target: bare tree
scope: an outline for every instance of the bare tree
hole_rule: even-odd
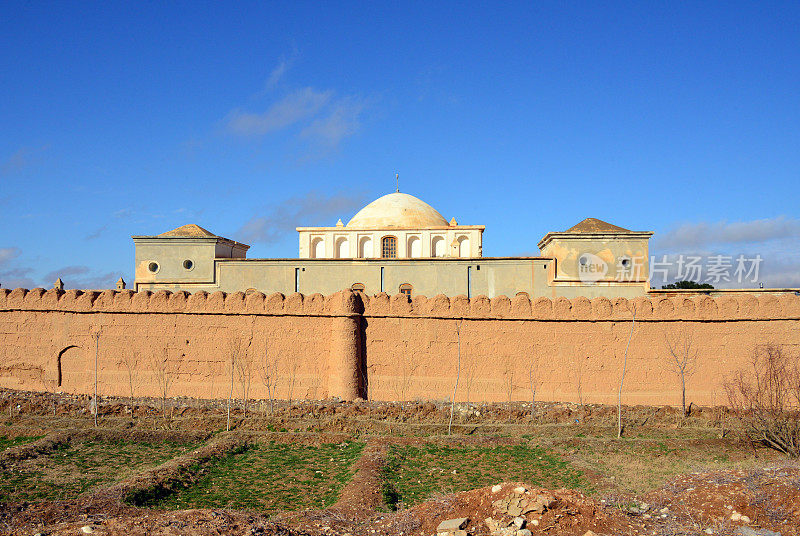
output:
[[[210,375],[209,394],[209,398],[212,400],[216,399],[215,398],[214,394],[215,392],[215,381],[217,376],[216,372],[212,367],[212,372]]]
[[[244,419],[247,415],[247,407],[250,395],[253,372],[253,364],[249,354],[245,348],[241,353],[238,360],[236,360],[235,365],[236,376],[240,386],[240,391],[243,401],[243,405]]]
[[[754,443],[759,443],[783,453],[792,458],[800,458],[800,367],[797,355],[791,355],[778,345],[768,345],[754,350],[749,370],[741,370],[725,383],[729,404],[744,427],[744,435]]]
[[[684,416],[688,415],[686,403],[686,380],[694,374],[698,350],[693,347],[693,333],[683,324],[672,339],[665,332],[665,342],[669,353],[668,360],[669,368],[679,377],[681,384],[681,403],[682,411]]]
[[[536,396],[539,382],[538,373],[538,359],[534,350],[533,349],[529,365],[528,374],[528,380],[531,398],[531,416],[533,416],[535,412]]]
[[[579,357],[575,362],[575,371],[576,387],[579,404],[582,408],[584,403],[583,398],[583,387],[582,383],[583,377],[583,368],[582,361]]]
[[[507,356],[503,362],[504,366],[503,373],[503,384],[509,404],[512,402],[514,389],[516,387],[514,383],[515,373],[514,360],[511,356]]]
[[[627,362],[628,352],[634,329],[635,325],[635,318],[636,312],[634,306],[632,312],[632,321],[628,341],[626,345],[624,356],[623,368],[618,393],[618,438],[621,438],[622,434],[622,406],[621,402],[622,398],[622,393],[627,367]]]
[[[133,416],[134,408],[134,403],[135,387],[138,382],[137,374],[139,363],[139,353],[133,349],[127,352],[123,349],[121,362],[126,372],[128,384],[131,409],[131,413]]]
[[[230,414],[232,401],[234,393],[235,375],[236,365],[238,361],[241,350],[241,343],[238,338],[232,337],[228,342],[228,355],[230,362],[230,387],[226,405],[226,431],[230,431]]]
[[[92,412],[94,416],[94,424],[96,428],[98,425],[99,404],[98,395],[98,380],[99,350],[100,330],[98,329],[91,334],[94,340],[95,352],[94,375],[94,392],[92,402]]]
[[[299,367],[299,362],[291,357],[287,355],[287,372],[285,381],[287,388],[287,401],[292,402],[295,387],[297,383],[297,379]]]
[[[165,347],[159,352],[155,349],[151,355],[151,370],[155,377],[157,387],[162,409],[162,416],[166,419],[167,415],[166,408],[166,403],[172,383],[173,383],[175,374],[175,365],[170,361],[168,348]]]
[[[403,352],[403,360],[398,360],[397,363],[399,366],[399,381],[394,381],[394,389],[397,398],[402,407],[407,399],[408,391],[415,376],[416,371],[420,366],[420,362],[415,362],[414,355],[409,352]]]
[[[718,404],[716,388],[711,393],[711,404],[713,409],[714,425],[719,425],[720,429],[719,438],[725,438],[728,432],[726,429],[726,419],[727,407],[721,404]]]
[[[51,395],[53,414],[55,417],[56,413],[56,396],[57,378],[49,378],[44,367],[36,367],[35,370],[44,389],[47,393]]]
[[[266,389],[268,398],[270,415],[273,415],[274,411],[275,392],[277,383],[277,376],[278,366],[276,356],[270,354],[269,350],[268,341],[265,344],[264,360],[259,370],[261,380]]]
[[[467,356],[463,364],[463,390],[465,397],[465,401],[469,404],[471,400],[471,393],[475,378],[477,363],[475,359]]]
[[[461,319],[456,323],[457,345],[457,374],[452,397],[451,400],[450,416],[448,428],[448,435],[451,435],[451,431],[454,412],[455,399],[460,378],[461,368],[461,326],[463,319]]]

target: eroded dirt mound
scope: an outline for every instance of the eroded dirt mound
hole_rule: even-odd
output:
[[[469,520],[463,527],[469,535],[501,535],[526,534],[525,529],[534,535],[541,534],[565,536],[583,535],[589,530],[601,534],[628,534],[642,527],[643,523],[630,518],[620,510],[607,507],[577,491],[564,489],[556,490],[546,490],[519,483],[505,483],[449,495],[385,517],[376,521],[373,527],[377,534],[435,534],[440,523],[448,519],[465,518]]]
[[[679,477],[663,488],[648,495],[645,500],[654,504],[663,505],[685,522],[717,534],[735,533],[743,527],[776,531],[785,536],[800,536],[800,467],[796,462],[783,465],[762,468],[746,471],[739,470],[729,471],[699,472]]]

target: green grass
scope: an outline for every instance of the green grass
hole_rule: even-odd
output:
[[[108,442],[90,441],[60,448],[47,455],[21,461],[13,466],[0,471],[0,502],[20,501],[55,500],[72,498],[92,488],[119,480],[143,469],[157,465],[186,451],[191,445],[168,442],[155,444],[138,442]]]
[[[268,512],[289,511],[310,508],[325,508],[335,503],[342,488],[352,477],[352,466],[363,450],[364,443],[357,442],[311,446],[272,443],[255,446],[243,452],[224,457],[204,468],[198,468],[201,474],[191,486],[163,498],[156,506],[176,509],[189,508],[218,508],[257,509]]]
[[[45,436],[22,436],[13,438],[9,438],[5,436],[0,436],[0,452],[8,448],[13,447],[34,441],[39,439]]]
[[[507,481],[520,481],[545,487],[562,487],[588,489],[588,483],[581,471],[572,467],[558,456],[538,447],[518,445],[514,446],[451,448],[428,444],[421,447],[392,445],[389,449],[386,466],[383,471],[384,483],[383,494],[386,505],[391,509],[396,509],[402,501],[403,506],[410,506],[426,500],[436,494],[463,491]]]
[[[613,491],[634,494],[642,494],[658,488],[679,475],[701,470],[746,469],[760,463],[752,454],[752,450],[732,442],[713,439],[672,439],[663,437],[653,438],[564,438],[548,443],[548,448],[570,460],[574,467],[581,468],[594,478],[594,491],[601,494]],[[775,456],[769,452],[763,452],[758,455],[763,459],[771,459]]]

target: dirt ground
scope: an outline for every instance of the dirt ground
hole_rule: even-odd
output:
[[[233,411],[232,430],[226,433],[225,401],[169,400],[163,413],[160,400],[103,400],[97,429],[85,397],[0,390],[0,436],[9,446],[0,453],[0,467],[8,471],[89,441],[171,441],[198,445],[164,462],[159,460],[62,500],[11,500],[0,504],[0,533],[17,535],[118,534],[230,534],[372,536],[379,534],[430,536],[442,520],[467,517],[466,533],[481,536],[514,520],[497,502],[518,492],[529,498],[548,497],[548,508],[521,516],[532,535],[582,536],[589,531],[599,535],[736,534],[740,527],[767,529],[786,535],[800,535],[800,467],[768,450],[755,448],[737,439],[735,420],[722,408],[697,408],[686,419],[674,408],[626,407],[624,440],[615,439],[616,408],[568,404],[460,405],[455,410],[452,435],[447,435],[451,407],[447,404],[320,401],[276,404],[271,414],[267,403],[252,401],[245,416],[241,402]],[[220,457],[264,440],[294,444],[317,445],[356,440],[366,443],[336,503],[325,510],[304,510],[271,514],[253,510],[204,509],[180,510],[134,506],[136,497],[155,499],[194,482],[203,467]],[[538,482],[498,482],[476,489],[452,492],[446,487],[411,506],[391,512],[385,500],[385,469],[391,446],[459,447],[534,446],[559,457],[586,477],[583,489],[543,489]]]

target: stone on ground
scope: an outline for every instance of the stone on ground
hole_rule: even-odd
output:
[[[445,533],[454,532],[465,527],[469,520],[468,518],[456,518],[443,521],[438,525],[437,529],[437,533]]]
[[[735,534],[738,536],[781,536],[781,533],[765,529],[754,529],[750,527],[740,527]]]

